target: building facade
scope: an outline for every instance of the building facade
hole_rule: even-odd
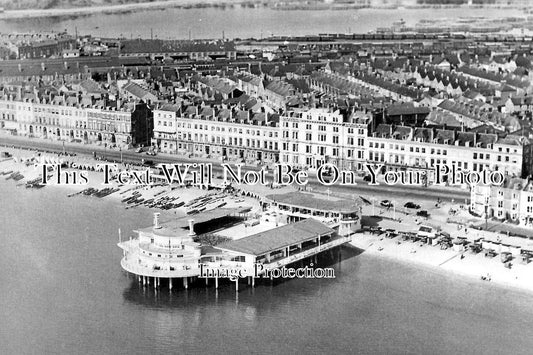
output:
[[[193,106],[179,108],[163,108],[155,111],[155,121],[154,138],[151,142],[162,152],[209,158],[219,158],[223,160],[233,160],[251,163],[274,163],[279,161],[279,116],[262,112],[258,113],[238,109],[234,107],[223,107]]]
[[[531,143],[528,138],[509,135],[502,139],[497,134],[489,134],[425,128],[416,128],[383,124],[378,126],[375,132],[368,139],[368,162],[383,164],[392,168],[420,168],[431,169],[437,164],[454,165],[463,170],[480,172],[486,169],[500,171],[509,176],[519,177],[531,173]]]
[[[83,143],[100,143],[125,147],[138,144],[149,143],[153,130],[153,123],[152,112],[149,106],[143,103],[124,103],[121,107],[75,104],[69,100],[59,96],[49,101],[45,99],[37,100],[28,99],[20,100],[15,100],[11,97],[0,97],[0,107],[2,111],[0,118],[0,128],[8,131],[12,134],[46,139],[61,140]]]
[[[533,227],[533,181],[529,179],[509,178],[500,186],[477,185],[471,191],[471,211],[486,218],[495,218],[501,220],[509,220],[518,223],[522,226]]]
[[[334,164],[342,169],[361,169],[365,159],[365,147],[371,121],[371,116],[362,112],[343,113],[339,110],[324,108],[313,108],[308,110],[292,111],[280,117],[281,149],[281,162],[295,166],[316,169],[326,163]]]

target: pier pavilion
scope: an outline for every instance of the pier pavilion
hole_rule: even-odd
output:
[[[260,276],[270,270],[280,268],[315,255],[343,244],[350,241],[351,236],[340,236],[335,230],[312,218],[308,218],[300,221],[242,238],[224,243],[215,247],[223,252],[215,257],[203,256],[203,263],[210,262],[228,268],[245,270],[251,279],[252,287],[254,283],[254,277]]]
[[[324,197],[309,193],[297,192],[292,193],[267,195],[261,203],[263,211],[268,211],[283,215],[287,217],[287,224],[309,218],[313,218],[323,223],[336,230],[339,235],[350,235],[361,228],[360,218],[361,214],[362,203],[359,198],[353,200]]]
[[[137,230],[139,237],[117,244],[125,252],[121,265],[124,270],[137,276],[144,286],[153,282],[154,288],[158,289],[162,278],[168,280],[168,286],[171,291],[173,279],[182,279],[184,288],[188,288],[189,279],[204,278],[207,286],[209,278],[215,278],[215,287],[218,288],[219,274],[223,274],[227,270],[240,271],[240,275],[248,277],[248,283],[254,286],[255,278],[268,271],[279,268],[316,255],[350,241],[351,233],[339,234],[338,230],[311,217],[244,237],[220,244],[214,247],[202,246],[192,239],[196,236],[194,220],[188,220],[188,231],[184,227],[182,218],[163,224],[159,223],[159,214],[155,212],[153,226]],[[202,224],[225,217],[230,209],[226,211],[215,211],[198,219]],[[201,274],[204,267],[215,272],[215,276]],[[237,291],[239,283],[237,278],[235,285]],[[243,209],[235,209],[237,214]]]
[[[131,238],[126,241],[122,241],[117,245],[125,252],[121,264],[123,269],[137,276],[144,285],[152,283],[158,288],[161,278],[169,280],[169,288],[172,288],[172,279],[183,279],[183,284],[187,289],[189,278],[200,276],[200,257],[202,253],[202,249],[199,243],[194,242],[193,238],[197,235],[195,231],[199,229],[200,233],[215,229],[221,226],[235,223],[242,218],[251,209],[248,207],[241,207],[237,208],[221,208],[195,215],[194,221],[186,216],[169,222],[159,223],[159,213],[154,213],[154,221],[152,226],[134,231],[138,234],[138,238]]]
[[[153,226],[137,230],[138,238],[128,240],[117,244],[124,252],[124,256],[120,264],[124,270],[138,276],[139,280],[143,285],[150,284],[150,280],[153,280],[154,287],[158,287],[162,278],[169,280],[169,288],[172,289],[172,278],[182,278],[185,288],[188,284],[188,278],[199,275],[199,261],[201,253],[200,244],[193,241],[195,236],[193,220],[189,220],[189,231],[185,230],[170,223],[163,225],[159,223],[159,213],[155,213]]]

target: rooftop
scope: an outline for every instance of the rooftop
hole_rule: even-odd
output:
[[[247,237],[220,244],[217,248],[258,256],[271,251],[277,250],[321,236],[333,233],[335,231],[314,219],[310,218],[296,223],[288,224],[284,226],[255,234]]]
[[[317,195],[308,193],[296,192],[291,192],[293,193],[268,195],[265,197],[269,200],[279,203],[291,205],[296,207],[319,210],[325,211],[324,210],[336,212],[351,213],[358,211],[361,204],[360,200],[332,199],[318,197]]]
[[[154,233],[159,236],[174,237],[181,237],[189,233],[183,230],[188,229],[188,220],[194,220],[194,224],[199,224],[240,213],[245,213],[249,211],[250,207],[240,207],[238,208],[220,208],[192,215],[182,217],[175,220],[172,220],[160,223],[160,228],[156,229],[152,226],[139,229],[135,232],[150,233]]]

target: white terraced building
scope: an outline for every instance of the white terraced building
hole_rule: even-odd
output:
[[[345,114],[337,110],[325,108],[314,108],[304,111],[292,111],[280,117],[281,143],[281,162],[300,167],[308,167],[314,169],[325,163],[334,164],[342,169],[361,169],[366,160],[365,148],[369,127],[372,120],[371,115],[357,111]]]
[[[0,128],[15,135],[56,140],[75,141],[82,143],[105,143],[124,147],[141,142],[147,135],[151,135],[151,110],[143,103],[114,103],[115,106],[106,106],[102,104],[91,105],[78,103],[77,98],[59,96],[49,99],[24,98],[20,100],[4,95],[0,100]],[[116,104],[122,105],[117,109]],[[98,101],[104,103],[103,99]]]
[[[485,169],[500,171],[507,175],[520,177],[533,171],[533,144],[529,138],[511,135],[502,138],[495,134],[463,132],[425,128],[416,128],[383,124],[378,126],[372,136],[368,138],[368,162],[383,164],[393,168],[430,168],[437,164],[449,165],[454,164],[463,170],[482,172]]]
[[[161,152],[208,158],[219,158],[223,160],[234,160],[251,163],[258,162],[277,162],[279,158],[279,115],[261,112],[257,113],[234,108],[189,106],[180,108],[173,106],[164,106],[154,111],[154,137],[152,142]]]
[[[478,185],[473,188],[471,192],[471,210],[476,213],[484,217],[490,218],[505,219],[517,222],[522,226],[533,228],[533,180],[514,178],[509,178],[500,186],[492,186]]]

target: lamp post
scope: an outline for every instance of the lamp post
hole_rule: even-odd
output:
[[[486,196],[485,199],[485,230],[489,229],[488,228],[488,214],[489,200],[489,196]]]
[[[104,146],[104,160],[106,160],[106,150],[107,144],[105,141]]]

